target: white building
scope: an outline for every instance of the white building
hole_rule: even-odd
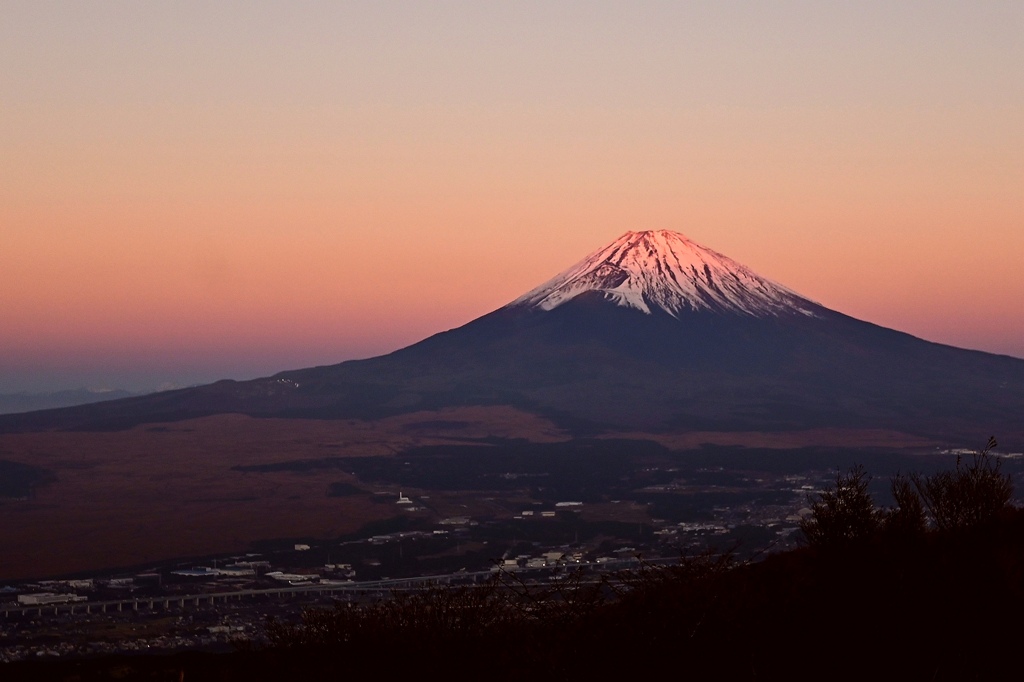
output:
[[[30,605],[38,605],[59,604],[81,602],[87,601],[86,597],[73,594],[60,594],[48,592],[20,595],[16,598],[19,604]]]

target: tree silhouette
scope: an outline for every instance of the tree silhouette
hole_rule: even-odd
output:
[[[800,522],[800,527],[808,544],[813,547],[828,547],[870,537],[881,528],[882,512],[876,508],[867,489],[871,478],[864,470],[862,465],[856,465],[847,472],[837,474],[835,485],[828,487],[815,498],[809,498],[811,505],[811,514]]]

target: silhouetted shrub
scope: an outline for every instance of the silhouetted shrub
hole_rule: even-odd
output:
[[[901,474],[897,474],[891,481],[891,492],[896,505],[885,514],[883,526],[886,532],[903,537],[921,537],[927,529],[927,521],[923,503],[914,486],[912,477]]]
[[[991,521],[1000,512],[1008,507],[1013,490],[1009,475],[1000,473],[1000,461],[990,453],[998,444],[992,436],[984,449],[973,454],[968,463],[962,455],[958,455],[955,470],[940,472],[926,477],[912,476],[913,485],[937,530],[970,528]]]
[[[810,546],[819,548],[830,547],[870,537],[880,530],[883,518],[882,512],[876,508],[867,489],[871,479],[861,465],[856,465],[846,473],[837,474],[835,485],[828,487],[816,498],[810,498],[811,514],[800,522],[800,528]]]

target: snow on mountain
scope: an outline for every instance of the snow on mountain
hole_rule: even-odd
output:
[[[758,275],[746,267],[675,232],[661,230],[628,232],[549,281],[511,302],[507,307],[526,307],[549,311],[586,292],[598,291],[610,302],[651,314],[653,307],[676,317],[687,311],[708,311],[736,313],[759,317],[796,313],[813,316],[817,304],[782,286]]]

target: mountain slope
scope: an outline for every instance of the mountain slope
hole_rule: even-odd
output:
[[[932,343],[836,313],[760,276],[741,265],[671,232],[632,232],[506,306],[458,328],[381,357],[283,373],[250,382],[225,381],[201,387],[76,408],[0,417],[0,430],[106,429],[227,412],[276,417],[367,418],[455,405],[507,404],[555,418],[564,426],[583,432],[617,429],[768,431],[829,427],[888,428],[973,443],[992,433],[1024,441],[1024,361]]]
[[[662,231],[628,232],[549,281],[512,302],[508,307],[531,307],[549,311],[584,293],[596,292],[617,305],[636,309],[649,314],[654,307],[674,317],[688,311],[710,311],[741,314],[761,317],[796,312],[812,315],[817,305],[780,285],[761,277],[746,267],[675,232]]]

